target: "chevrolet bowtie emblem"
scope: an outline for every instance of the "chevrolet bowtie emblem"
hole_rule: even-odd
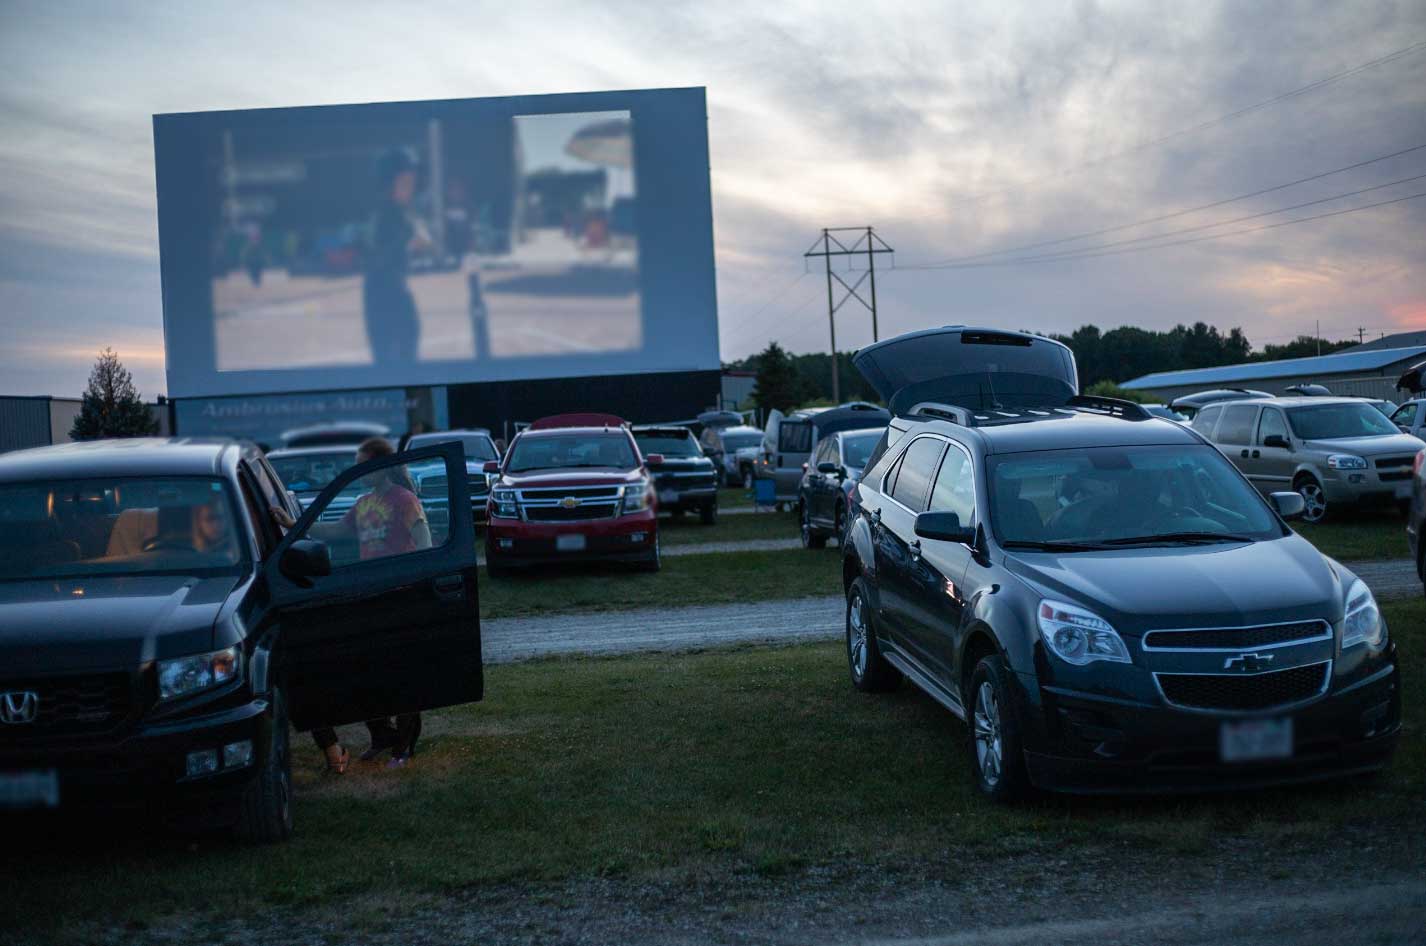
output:
[[[566,497],[561,500],[560,505],[566,509],[573,509],[579,506],[581,503],[579,499],[575,497]]]
[[[1225,660],[1224,670],[1240,669],[1244,672],[1255,672],[1264,668],[1274,660],[1274,655],[1269,654],[1245,653]]]

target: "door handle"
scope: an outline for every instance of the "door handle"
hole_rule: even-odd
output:
[[[1247,448],[1243,448],[1240,452],[1240,456],[1243,458],[1249,458],[1249,451]]]
[[[432,586],[438,598],[445,600],[456,600],[464,597],[464,578],[459,575],[448,575],[439,577],[433,580]]]
[[[1253,449],[1251,455],[1252,458],[1260,458],[1260,451],[1257,449]]]

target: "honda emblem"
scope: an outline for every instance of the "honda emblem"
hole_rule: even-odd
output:
[[[14,725],[34,723],[38,714],[38,695],[32,691],[10,691],[0,694],[0,722]]]

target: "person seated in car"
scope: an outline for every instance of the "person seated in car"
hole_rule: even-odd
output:
[[[307,532],[310,537],[328,542],[355,538],[362,561],[412,552],[432,546],[431,534],[425,513],[404,466],[395,465],[383,468],[364,479],[371,489],[356,500],[340,521],[314,523]],[[362,761],[374,761],[389,749],[393,753],[387,767],[405,766],[414,754],[421,727],[420,713],[398,715],[394,723],[386,718],[367,721],[372,743],[360,757]],[[313,737],[326,756],[329,770],[338,774],[345,771],[350,755],[340,744],[334,729],[313,729]],[[357,465],[395,454],[394,447],[386,438],[372,437],[360,444],[356,456]],[[290,515],[279,507],[272,507],[271,514],[276,522],[286,530],[294,524]]]

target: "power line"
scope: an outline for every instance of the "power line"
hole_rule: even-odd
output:
[[[727,330],[730,335],[734,334],[744,328],[773,304],[784,296],[795,285],[808,275],[808,271],[805,269],[792,280],[784,285],[761,305],[733,327]]]
[[[953,263],[966,262],[1001,255],[1052,246],[1165,221],[1271,193],[1426,149],[1426,143],[1412,147],[1262,189],[1197,206],[1140,220],[1044,241],[942,260],[932,264],[918,264],[904,265],[897,268],[925,268]]]
[[[901,267],[903,269],[940,269],[971,268],[1032,262],[1045,262],[1064,259],[1075,259],[1091,255],[1102,255],[1098,251],[1154,241],[1176,236],[1208,230],[1356,196],[1366,193],[1426,178],[1426,173],[1276,209],[1215,222],[1055,253],[1001,260],[951,264]]]

